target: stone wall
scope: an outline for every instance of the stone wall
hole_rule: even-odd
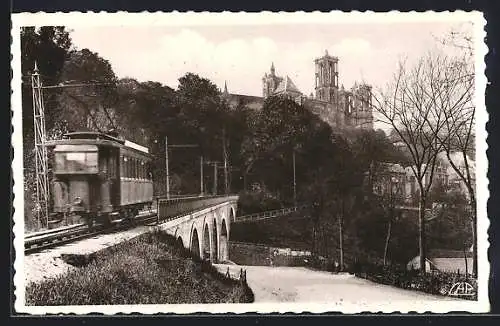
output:
[[[236,242],[229,241],[230,253],[230,260],[240,265],[261,266],[306,266],[310,259],[311,253],[307,251],[293,250],[290,248],[280,248],[259,244]]]

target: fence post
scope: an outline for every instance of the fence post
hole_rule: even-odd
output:
[[[156,202],[157,208],[157,226],[159,223],[160,209],[159,211],[160,206],[159,204],[160,200],[158,197]]]

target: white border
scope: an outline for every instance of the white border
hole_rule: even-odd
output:
[[[253,312],[267,313],[302,312],[318,313],[322,312],[339,311],[346,313],[373,312],[430,312],[443,313],[451,311],[485,312],[489,311],[488,291],[489,265],[487,257],[488,242],[487,231],[489,224],[486,207],[489,196],[487,175],[488,163],[486,153],[486,123],[488,118],[484,100],[486,82],[484,57],[487,53],[487,48],[483,41],[486,34],[484,30],[485,20],[480,12],[447,12],[403,13],[392,11],[387,13],[359,12],[344,13],[336,11],[328,13],[313,12],[277,13],[264,12],[258,13],[196,13],[192,12],[154,13],[91,13],[24,13],[12,15],[12,62],[13,78],[11,83],[12,91],[11,102],[13,113],[12,123],[14,127],[12,142],[15,151],[12,166],[15,183],[14,244],[18,254],[14,265],[15,271],[14,280],[16,301],[14,306],[16,311],[34,314],[61,313],[85,314],[95,312],[107,314],[124,313],[179,313],[208,312],[217,313],[232,312],[236,313]],[[449,22],[474,21],[476,41],[479,40],[475,48],[477,121],[476,126],[477,143],[476,158],[476,175],[477,185],[479,297],[477,301],[441,301],[421,303],[411,301],[385,304],[379,302],[360,305],[348,304],[339,305],[306,303],[258,304],[152,305],[80,306],[43,306],[35,307],[25,306],[23,262],[24,232],[23,163],[22,159],[23,147],[21,101],[20,36],[20,26],[27,26],[62,25],[70,27],[85,26],[174,26],[220,25],[221,26],[263,24],[304,24],[308,23],[323,24],[357,24],[399,22],[430,22],[432,21]]]

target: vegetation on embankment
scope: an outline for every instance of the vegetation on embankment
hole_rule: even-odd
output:
[[[253,293],[245,282],[227,278],[218,272],[210,263],[201,261],[193,256],[185,249],[178,245],[172,237],[162,232],[146,234],[129,242],[121,244],[100,253],[87,265],[60,277],[38,284],[30,283],[26,289],[26,305],[80,305],[135,304],[228,303],[246,303],[253,302]]]

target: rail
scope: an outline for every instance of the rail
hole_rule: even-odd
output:
[[[123,230],[138,224],[146,224],[156,220],[156,214],[153,212],[143,212],[136,216],[137,220],[131,225],[126,223],[122,224],[123,220],[119,220],[113,221],[112,225],[108,226],[101,224],[94,225],[94,227],[90,230],[86,224],[79,224],[69,227],[65,227],[51,230],[46,232],[42,232],[32,235],[27,235],[24,240],[25,254],[27,255],[47,249],[49,249],[80,240],[88,238],[105,233]]]
[[[235,223],[251,222],[282,216],[295,212],[306,209],[310,206],[307,205],[300,205],[302,206],[297,206],[268,211],[240,216],[236,218]]]
[[[110,227],[100,224],[96,225],[90,230],[86,224],[80,224],[44,231],[33,233],[25,236],[24,240],[25,254],[30,254],[94,236],[107,232],[119,231],[139,224],[143,224],[163,222],[177,218],[198,210],[206,208],[231,200],[237,200],[238,196],[212,196],[208,197],[194,196],[189,197],[181,196],[169,199],[161,198],[157,199],[157,211],[142,211],[136,218],[131,225],[126,223],[124,219],[115,220]]]
[[[185,197],[165,199],[160,197],[157,201],[157,217],[159,221],[169,221],[199,210],[223,203],[229,200],[237,200],[238,196],[224,195],[219,196],[207,196],[203,197],[201,196]]]

